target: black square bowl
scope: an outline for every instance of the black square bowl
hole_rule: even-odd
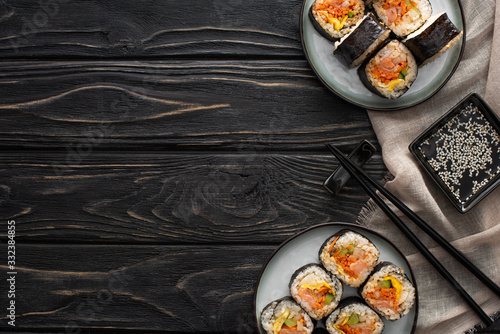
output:
[[[472,93],[466,97],[425,131],[409,145],[409,149],[425,169],[432,177],[459,211],[465,213],[500,184],[500,120],[479,95]]]

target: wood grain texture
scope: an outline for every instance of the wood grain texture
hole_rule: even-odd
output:
[[[112,333],[179,332],[255,333],[253,302],[254,287],[263,265],[279,243],[307,227],[327,221],[355,221],[368,196],[351,180],[338,197],[331,196],[321,185],[337,164],[324,143],[333,142],[348,154],[362,138],[377,143],[366,112],[338,98],[321,84],[305,59],[300,40],[299,23],[302,0],[273,1],[209,0],[162,1],[112,0],[0,0],[0,211],[0,254],[4,254],[8,218],[16,220],[16,279],[17,331],[28,333]],[[379,153],[364,167],[374,179],[381,179],[387,174]],[[0,294],[8,290],[3,275],[0,279]],[[4,329],[5,314],[0,314],[0,331]],[[5,261],[0,263],[0,272],[6,273]]]
[[[237,56],[272,57],[304,57],[300,42],[299,25],[300,10],[303,2],[299,0],[270,2],[261,0],[212,0],[154,1],[116,0],[83,0],[79,1],[57,0],[2,0],[0,4],[0,57],[5,58],[76,57],[99,57],[125,58],[152,57],[161,58],[194,56],[203,57],[233,57]]]
[[[342,100],[326,89],[318,80],[305,61],[138,61],[130,62],[108,61],[89,61],[51,62],[0,62],[0,146],[4,148],[64,148],[68,145],[92,145],[94,149],[168,149],[235,150],[246,148],[295,151],[300,150],[324,151],[324,143],[334,140],[353,145],[363,139],[375,140],[366,111]]]
[[[0,155],[0,205],[3,209],[0,213],[0,222],[3,227],[9,219],[17,219],[16,239],[22,242],[62,242],[183,244],[218,243],[277,244],[296,233],[310,226],[329,221],[354,222],[368,197],[352,179],[338,197],[333,197],[321,186],[337,164],[330,154],[275,154],[251,151],[234,154],[180,154],[157,152],[148,153],[78,152],[5,152]],[[364,168],[376,179],[382,179],[385,172],[378,154]],[[5,237],[7,229],[2,227],[0,235]]]
[[[19,262],[16,279],[16,330],[53,330],[58,332],[73,333],[99,332],[98,329],[133,330],[150,330],[163,331],[247,333],[255,331],[253,304],[254,288],[263,265],[276,247],[268,246],[138,246],[46,245],[17,245],[17,255]],[[0,289],[8,292],[6,280],[1,279]],[[5,313],[0,314],[0,325],[5,321]],[[0,250],[5,251],[5,245],[0,245]]]

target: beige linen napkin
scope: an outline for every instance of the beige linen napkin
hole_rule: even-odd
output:
[[[409,144],[421,133],[468,94],[474,92],[485,98],[495,112],[500,116],[500,63],[500,5],[500,0],[496,6],[497,19],[495,33],[496,43],[492,43],[495,15],[495,0],[462,0],[466,26],[466,47],[461,63],[453,76],[440,92],[424,103],[406,110],[389,112],[367,111],[381,146],[384,161],[393,178],[384,185],[462,252],[494,281],[500,285],[500,187],[465,214],[459,213],[418,163],[408,149]],[[481,321],[463,300],[410,243],[371,200],[360,214],[358,222],[385,235],[390,235],[395,243],[407,256],[415,275],[419,293],[419,314],[416,333],[436,334],[461,333],[470,330]],[[431,239],[417,228],[409,220],[402,218],[413,230],[475,300],[490,316],[500,311],[500,299],[489,290]],[[492,54],[492,44],[496,47]]]

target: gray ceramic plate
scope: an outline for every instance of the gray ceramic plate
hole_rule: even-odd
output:
[[[255,313],[260,333],[266,334],[260,325],[260,314],[262,310],[268,303],[285,296],[289,296],[288,284],[292,274],[303,265],[310,263],[318,263],[318,256],[319,248],[328,237],[343,229],[350,229],[365,236],[374,243],[381,253],[379,260],[392,262],[402,268],[417,289],[414,276],[410,266],[403,254],[388,240],[380,234],[357,225],[345,223],[327,223],[312,227],[298,234],[284,242],[273,254],[263,269],[255,291]],[[418,313],[418,289],[415,304],[409,314],[394,322],[384,320],[385,324],[384,334],[409,334],[414,332]],[[344,289],[343,298],[356,295],[356,289],[343,285]]]
[[[333,43],[321,36],[312,25],[307,13],[315,0],[304,0],[301,15],[301,35],[304,52],[311,66],[318,77],[331,91],[349,102],[364,108],[374,110],[396,110],[410,107],[425,101],[439,91],[450,78],[459,64],[465,45],[465,22],[460,2],[459,0],[430,0],[433,10],[433,15],[445,11],[456,27],[464,32],[463,38],[452,48],[433,62],[419,69],[417,78],[408,91],[401,97],[395,100],[391,100],[380,97],[368,90],[361,82],[355,69],[350,69],[341,62],[333,53]]]

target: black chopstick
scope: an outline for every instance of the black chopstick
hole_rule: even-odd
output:
[[[416,214],[402,202],[386,189],[372,179],[358,166],[345,159],[343,160],[350,164],[356,172],[360,174],[368,183],[374,187],[385,197],[392,203],[404,214],[409,218],[419,227],[440,245],[466,268],[498,296],[500,297],[500,287],[487,276],[477,267],[461,252],[452,245],[438,233],[419,216]],[[329,143],[327,146],[338,159],[338,155],[344,157],[340,151]]]
[[[437,259],[404,223],[375,192],[369,185],[368,182],[383,194],[389,200],[395,204],[406,215],[407,212],[412,212],[408,217],[413,220],[417,215],[402,203],[393,195],[388,191],[380,186],[367,175],[357,166],[350,161],[335,147],[328,143],[326,145],[337,158],[342,165],[360,184],[363,188],[381,208],[384,212],[436,269],[452,286],[488,327],[494,322],[490,318],[480,307]],[[475,274],[480,273],[487,278],[479,269],[472,265],[473,270],[466,268]],[[425,232],[432,230],[431,234],[439,235],[431,227],[426,224],[428,228]],[[461,252],[448,245],[455,250],[449,253],[454,256]],[[423,221],[419,216],[417,224],[421,224]],[[440,237],[438,243],[443,244],[441,241]],[[446,250],[449,251],[447,246]]]

